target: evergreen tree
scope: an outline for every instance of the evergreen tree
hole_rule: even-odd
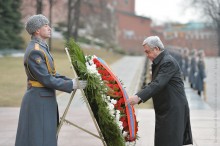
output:
[[[19,49],[22,47],[23,43],[23,41],[20,35],[22,28],[23,30],[23,25],[21,22],[21,15],[20,10],[21,0],[0,0],[0,41],[0,49]]]

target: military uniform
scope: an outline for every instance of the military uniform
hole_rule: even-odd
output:
[[[53,58],[50,53],[47,44],[43,41],[33,36],[26,50],[24,58],[24,65],[27,76],[27,89],[22,101],[20,112],[18,127],[15,146],[57,146],[57,139],[56,134],[58,122],[58,111],[55,90],[58,90],[70,93],[73,88],[73,84],[72,80],[64,76],[57,74],[55,68]]]
[[[186,54],[183,59],[183,67],[182,65],[183,69],[183,73],[184,79],[185,81],[187,76],[188,78],[189,71],[188,73],[189,64],[189,58]]]
[[[201,95],[201,93],[204,89],[204,80],[206,77],[205,67],[205,63],[203,59],[201,59],[199,60],[197,66],[198,64],[198,70],[196,78],[195,89],[198,90],[198,94]]]
[[[191,59],[190,65],[189,80],[190,83],[192,88],[194,89],[195,87],[196,78],[195,74],[197,71],[197,64],[196,57],[193,56]]]

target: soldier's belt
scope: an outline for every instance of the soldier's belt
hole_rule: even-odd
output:
[[[29,80],[28,82],[28,86],[29,85],[33,87],[44,87],[40,82],[36,81]]]

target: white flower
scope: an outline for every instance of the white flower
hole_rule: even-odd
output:
[[[127,137],[128,133],[129,132],[123,131],[123,137]]]
[[[115,119],[115,123],[117,124],[120,129],[122,133],[123,137],[127,137],[129,136],[129,132],[125,131],[123,131],[123,123],[124,122],[120,121],[121,114],[120,110],[115,109],[114,105],[117,104],[117,100],[113,99],[112,100],[110,96],[104,94],[102,97],[103,101],[107,104],[107,109],[109,110],[109,114]],[[89,74],[97,75],[98,79],[100,79],[101,86],[105,84],[102,79],[102,75],[98,73],[97,67],[93,60],[98,58],[94,55],[88,55],[90,56],[85,56],[87,62],[86,63],[86,67]],[[133,142],[126,142],[126,146],[135,146],[136,142],[135,141]],[[117,78],[120,82],[123,85],[122,81],[117,77]],[[106,88],[102,90],[104,90],[108,91],[108,88]]]
[[[107,98],[110,102],[110,96],[107,96]]]
[[[87,69],[90,74],[92,74],[96,72],[96,70],[94,70],[91,66],[87,66]]]
[[[114,105],[110,103],[108,103],[109,110],[114,110]]]
[[[93,60],[90,60],[89,63],[91,65],[93,65],[94,64]]]
[[[111,99],[111,103],[114,104],[118,103],[117,102],[117,100]]]
[[[115,111],[114,110],[110,110],[110,114],[114,117]]]
[[[136,142],[134,141],[132,142],[126,142],[126,144],[124,145],[129,146],[135,146],[136,144]]]
[[[109,102],[108,101],[108,105],[109,113],[114,117],[115,112],[114,107],[114,105]]]
[[[116,110],[116,115],[117,113],[120,117],[120,110]]]
[[[92,64],[91,66],[96,69],[96,64]]]
[[[116,121],[121,131],[122,129],[123,131],[123,122],[119,121]]]
[[[118,122],[120,119],[120,111],[118,110],[116,110],[116,114],[115,117]]]

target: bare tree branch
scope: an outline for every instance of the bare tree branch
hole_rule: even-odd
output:
[[[202,10],[202,11],[204,15],[205,16],[211,20],[215,25],[216,31],[216,33],[218,37],[218,56],[220,56],[220,0],[189,0],[191,1],[191,5],[197,8],[198,9]]]

